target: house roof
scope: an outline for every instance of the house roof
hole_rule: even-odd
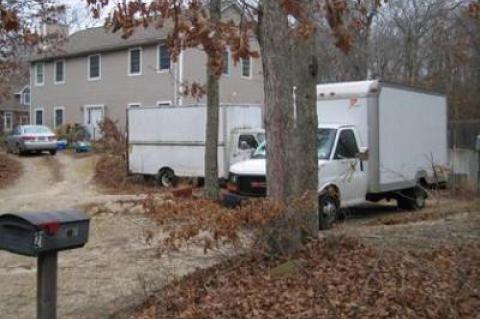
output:
[[[21,92],[26,87],[28,87],[28,79],[22,78],[20,75],[19,77],[9,81],[0,83],[0,94],[2,94],[0,97],[0,111],[15,111],[15,110],[19,111],[23,110],[18,97],[14,96]]]
[[[153,25],[146,28],[141,27],[136,29],[132,35],[126,39],[122,38],[122,32],[113,33],[104,27],[98,27],[90,28],[76,32],[71,35],[62,43],[55,48],[55,52],[48,52],[34,56],[30,60],[30,62],[70,57],[88,54],[98,52],[102,52],[122,49],[128,47],[139,45],[153,44],[166,39],[171,29],[171,23],[165,23],[165,27],[157,28]]]
[[[54,52],[51,50],[42,54],[38,54],[30,58],[30,62],[42,61],[61,58],[80,56],[94,53],[119,50],[134,46],[154,44],[166,39],[173,27],[172,21],[166,21],[162,28],[158,28],[152,24],[146,28],[140,27],[135,29],[133,34],[126,39],[122,38],[122,32],[113,33],[104,27],[96,27],[90,28],[76,32],[69,36],[63,43],[56,45]],[[222,12],[230,8],[239,9],[238,4],[234,1],[224,1],[222,8]]]

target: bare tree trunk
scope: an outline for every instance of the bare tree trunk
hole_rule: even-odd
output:
[[[213,58],[212,53],[208,53],[207,66],[207,108],[206,131],[205,160],[205,185],[204,190],[206,198],[218,199],[219,195],[218,168],[218,141],[219,119],[219,80],[210,67]],[[210,0],[210,16],[213,22],[221,20],[221,0]]]
[[[318,63],[316,55],[316,42],[313,36],[306,40],[299,40],[296,45],[296,49],[293,55],[292,63],[295,67],[296,74],[295,77],[295,122],[294,129],[295,145],[292,157],[295,167],[295,184],[294,193],[296,198],[302,198],[302,205],[295,207],[302,230],[310,236],[314,237],[318,236],[319,223],[318,216],[318,167],[317,138],[318,120],[316,104],[317,99]],[[308,1],[303,1],[307,3],[302,6],[308,6]]]
[[[259,24],[259,37],[261,45],[264,76],[265,106],[265,124],[267,139],[267,189],[269,197],[285,205],[284,215],[272,224],[273,229],[269,244],[271,249],[287,254],[298,250],[302,245],[302,236],[306,230],[311,236],[316,236],[318,229],[318,220],[316,223],[317,191],[318,163],[316,157],[316,94],[317,66],[314,54],[314,40],[293,39],[287,16],[277,0],[265,0]],[[297,101],[294,107],[294,88],[297,84]]]

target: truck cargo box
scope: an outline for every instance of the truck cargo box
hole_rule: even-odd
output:
[[[128,145],[128,164],[130,173],[148,175],[158,175],[160,171],[167,169],[177,176],[192,177],[204,177],[205,140],[206,132],[206,105],[191,105],[186,106],[145,107],[131,108],[127,111]],[[232,135],[239,139],[247,134],[246,130],[251,133],[255,143],[262,142],[264,137],[262,111],[262,107],[258,105],[221,105],[219,113],[218,155],[219,177],[227,176],[230,163],[234,160],[241,160],[240,141],[233,145]]]
[[[318,85],[317,90],[317,108],[320,127],[324,123],[346,123],[356,126],[361,138],[362,146],[367,147],[369,152],[368,169],[369,182],[368,183],[368,193],[381,193],[411,187],[421,180],[431,184],[436,179],[442,177],[434,173],[434,166],[447,166],[448,161],[447,146],[447,99],[443,94],[391,83],[379,81],[361,81]]]

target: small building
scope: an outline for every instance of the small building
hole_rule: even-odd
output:
[[[200,49],[187,49],[182,51],[177,61],[172,61],[166,41],[170,29],[167,25],[160,30],[152,26],[145,29],[141,26],[127,39],[123,39],[121,32],[113,33],[102,27],[91,28],[74,33],[52,53],[34,57],[30,60],[31,88],[31,123],[47,125],[53,129],[66,123],[79,123],[85,125],[94,137],[98,129],[97,123],[105,117],[112,118],[123,129],[126,123],[126,109],[130,107],[182,105],[205,103],[205,97],[199,100],[182,94],[184,84],[206,84],[206,54]],[[225,55],[225,65],[223,74],[220,80],[220,102],[226,104],[263,104],[263,77],[260,59],[245,59],[234,64],[231,53],[227,51]],[[223,7],[222,16],[226,19],[238,19],[240,11],[236,5],[230,4]],[[259,49],[258,43],[252,39],[251,47]]]
[[[29,123],[30,95],[30,86],[27,84],[28,80],[20,80],[9,83],[2,83],[2,89],[6,91],[0,98],[0,134],[8,134],[16,125],[27,124]]]

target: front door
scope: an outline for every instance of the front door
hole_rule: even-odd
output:
[[[98,139],[101,135],[99,125],[99,123],[103,121],[104,114],[103,113],[103,107],[99,106],[91,106],[86,108],[85,117],[85,125],[89,132],[92,139],[94,140]]]
[[[359,150],[357,142],[357,137],[353,129],[343,129],[337,134],[339,134],[333,160],[336,171],[335,173],[337,181],[341,191],[341,200],[343,205],[351,205],[360,203],[365,201],[365,197],[368,183],[368,178],[366,170],[366,163],[362,163],[357,157]]]

